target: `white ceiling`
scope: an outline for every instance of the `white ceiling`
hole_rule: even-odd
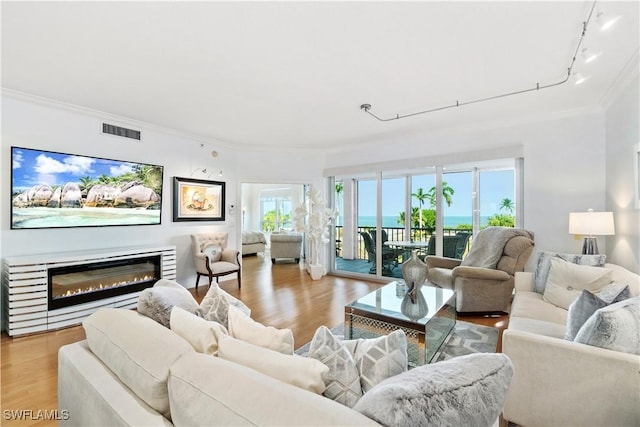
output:
[[[360,110],[360,105],[369,102],[375,115],[391,117],[531,88],[564,80],[592,2],[581,1],[357,2],[169,2],[12,2],[2,1],[2,87],[194,134],[224,143],[249,147],[327,148],[488,121],[501,123],[592,108],[601,102],[627,64],[639,53],[639,1],[600,2],[602,12],[623,16],[613,30],[600,32],[592,21],[584,40],[585,46],[604,52],[597,62],[586,64],[578,57],[574,70],[593,76],[579,87],[570,81],[557,87],[388,122],[379,122]]]

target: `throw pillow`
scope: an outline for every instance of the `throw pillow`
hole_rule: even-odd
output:
[[[342,342],[341,340],[334,336],[326,326],[320,326],[316,331],[310,345],[308,357],[316,359],[329,367],[329,372],[325,378],[325,382],[326,388],[323,395],[348,407],[353,407],[362,395],[362,390],[359,373],[352,354]]]
[[[573,341],[579,330],[586,321],[597,310],[617,302],[622,301],[631,297],[628,285],[624,286],[613,282],[612,284],[604,287],[599,293],[594,294],[584,288],[579,298],[570,305],[567,318],[567,328],[565,338],[567,340]]]
[[[170,318],[172,307],[177,306],[191,313],[201,317],[203,316],[203,311],[189,291],[177,283],[166,280],[160,280],[153,287],[143,290],[139,296],[137,306],[138,312],[157,321],[159,323],[168,328],[170,327]]]
[[[192,314],[178,307],[173,307],[170,318],[170,329],[189,342],[197,352],[216,356],[218,352],[219,340],[228,334],[227,329],[219,323],[212,321],[208,321]]]
[[[328,373],[329,368],[317,360],[296,355],[284,354],[226,336],[219,343],[219,357],[250,368],[300,388],[319,394],[325,390],[325,384],[323,377]]]
[[[200,306],[203,311],[203,315],[204,319],[217,322],[224,326],[225,328],[229,329],[228,320],[229,303],[222,291],[217,285],[211,284],[205,296],[201,301]]]
[[[640,355],[640,334],[637,333],[640,329],[640,297],[633,297],[597,310],[585,323],[578,332],[574,340],[576,342],[622,352]]]
[[[215,321],[222,324],[223,326],[228,327],[227,314],[229,305],[233,305],[246,315],[250,317],[251,310],[241,301],[226,292],[216,284],[211,284],[205,296],[199,305],[203,308],[203,317],[207,320]]]
[[[579,265],[556,258],[550,259],[550,267],[547,282],[543,296],[543,300],[557,306],[567,310],[573,301],[579,297],[583,288],[592,291],[597,291],[611,282],[612,271],[604,268]]]
[[[407,370],[408,363],[407,346],[407,340],[404,331],[398,329],[385,336],[383,336],[373,339],[358,339],[353,353],[360,377],[360,382],[364,394],[383,380],[401,373]]]
[[[386,426],[420,426],[431,425],[454,426],[490,426],[497,420],[503,406],[513,373],[513,364],[507,356],[503,354],[476,353],[418,367],[385,380],[366,393],[358,402],[353,409]]]
[[[575,264],[602,267],[605,265],[606,258],[605,254],[594,255],[578,254],[568,254],[544,251],[539,253],[536,264],[533,276],[534,286],[535,291],[541,294],[544,292],[550,268],[550,260],[553,258],[559,258]]]
[[[245,341],[258,346],[266,348],[285,354],[293,355],[294,347],[294,340],[292,331],[289,329],[278,329],[272,326],[267,326],[255,321],[233,306],[228,306],[228,316],[229,332],[232,337]]]
[[[329,366],[330,372],[327,378],[327,391],[324,395],[350,407],[356,403],[360,396],[385,379],[399,374],[407,370],[408,361],[406,336],[403,330],[396,330],[387,335],[371,339],[347,340],[343,341],[333,335],[327,327],[321,326],[315,333],[310,346],[309,357],[316,358]]]
[[[202,252],[209,258],[209,262],[217,262],[221,260],[223,248],[219,245],[215,243],[209,243],[203,247]]]

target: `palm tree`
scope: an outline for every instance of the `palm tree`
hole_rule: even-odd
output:
[[[504,198],[501,202],[499,209],[501,210],[505,210],[512,214],[514,209],[514,205],[512,200],[508,198]]]
[[[452,197],[455,192],[453,188],[449,186],[447,182],[442,182],[442,194],[448,207],[450,207],[452,203]],[[436,187],[434,186],[427,192],[427,196],[430,202],[431,209],[436,207]]]
[[[421,230],[423,226],[422,215],[422,207],[424,203],[424,201],[428,198],[428,194],[423,192],[423,190],[421,187],[417,188],[416,193],[412,193],[411,196],[416,198],[418,200],[419,204],[419,228],[421,228]]]

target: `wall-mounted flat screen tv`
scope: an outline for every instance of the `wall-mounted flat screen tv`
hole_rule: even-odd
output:
[[[142,225],[160,224],[163,180],[163,166],[100,158],[82,155],[55,152],[11,146],[12,175],[11,183],[11,229],[20,229]]]

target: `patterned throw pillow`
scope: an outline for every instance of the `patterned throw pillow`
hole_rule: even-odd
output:
[[[560,258],[564,260],[575,264],[602,267],[605,265],[606,259],[606,254],[593,255],[579,254],[568,254],[544,251],[539,253],[534,274],[534,290],[541,294],[544,292],[546,285],[550,267],[550,260],[553,258]]]
[[[600,292],[594,294],[587,290],[583,290],[579,298],[570,305],[567,318],[567,328],[565,338],[567,340],[573,341],[576,335],[585,322],[599,309],[618,302],[622,301],[631,297],[629,286],[616,283],[613,283],[603,288]]]
[[[326,388],[323,395],[348,407],[353,407],[362,395],[362,388],[360,382],[360,377],[353,357],[344,344],[336,337],[331,332],[326,326],[320,326],[316,331],[310,345],[309,353],[308,357],[318,360],[329,367],[329,372],[325,379]]]
[[[316,332],[310,346],[309,357],[315,358],[326,364],[330,369],[329,374],[325,381],[327,385],[324,395],[352,408],[363,394],[385,379],[399,374],[407,370],[408,359],[407,354],[407,342],[405,333],[401,330],[394,331],[387,335],[372,339],[363,339],[343,341],[333,335],[327,327],[321,326]]]
[[[565,261],[559,258],[552,258],[550,261],[551,266],[549,272],[546,286],[543,295],[543,300],[566,310],[568,310],[570,305],[579,297],[583,288],[594,292],[598,291],[605,286],[611,283],[612,271],[604,268],[579,265]]]
[[[640,334],[637,333],[640,329],[640,297],[633,297],[597,310],[585,323],[578,332],[574,340],[576,342],[622,352],[633,354],[640,355]]]
[[[228,301],[217,285],[212,284],[200,304],[203,311],[203,315],[204,319],[217,322],[224,326],[227,329],[229,329],[228,322],[228,317],[229,303]]]
[[[500,415],[513,374],[513,364],[507,356],[503,354],[475,353],[432,364],[421,366],[385,380],[366,393],[358,402],[353,409],[386,426],[416,426],[437,425],[454,427],[479,426],[488,426],[494,424]]]

